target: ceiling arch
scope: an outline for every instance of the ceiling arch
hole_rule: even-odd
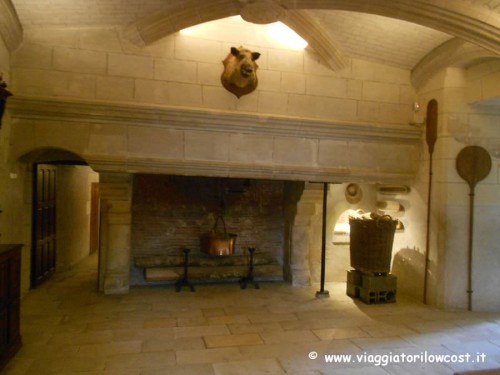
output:
[[[19,46],[22,41],[22,37],[23,31],[21,24],[17,16],[15,9],[10,1],[5,1],[0,1],[0,36],[4,41],[9,51],[13,51]]]
[[[374,14],[402,20],[418,24],[456,36],[487,49],[500,55],[500,14],[490,11],[485,8],[470,2],[460,1],[442,1],[438,2],[425,0],[298,0],[281,0],[282,6],[288,9],[329,9],[344,10]]]
[[[474,63],[489,59],[500,57],[490,51],[466,41],[457,38],[453,38],[436,48],[424,57],[411,71],[411,81],[414,87],[419,88],[423,86],[433,75],[443,68],[451,66],[458,67],[466,67]]]
[[[329,37],[327,32],[323,30],[323,27],[312,17],[308,13],[299,11],[292,10],[290,11],[286,11],[285,16],[281,21],[293,30],[304,39],[308,42],[309,46],[320,56],[326,65],[335,71],[340,70],[346,66],[349,59],[342,51],[336,43]]]
[[[287,11],[314,9],[337,10],[345,10],[379,15],[411,22],[435,29],[465,40],[482,47],[500,56],[500,14],[464,1],[448,1],[435,4],[427,0],[280,0],[279,5]],[[171,3],[162,9],[138,20],[127,26],[124,33],[127,38],[138,44],[149,44],[166,36],[185,28],[198,24],[240,14],[245,5],[266,0],[217,0],[208,2],[204,0],[189,0]],[[312,31],[305,35],[305,30],[297,30],[306,40],[316,33]],[[332,41],[322,40],[328,44],[335,45]]]

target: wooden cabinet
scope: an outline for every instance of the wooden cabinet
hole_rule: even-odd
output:
[[[0,245],[0,370],[4,367],[7,362],[13,357],[21,345],[20,326],[20,277],[21,251],[22,245]]]

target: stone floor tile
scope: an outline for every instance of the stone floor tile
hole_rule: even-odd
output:
[[[388,372],[384,368],[378,367],[366,366],[368,367],[352,368],[339,368],[329,367],[323,370],[322,371],[323,375],[388,375]]]
[[[165,351],[161,352],[133,353],[120,354],[112,355],[105,358],[105,368],[109,370],[114,369],[145,369],[156,368],[160,369],[170,365],[175,365],[175,351]]]
[[[278,375],[285,375],[285,373],[278,362],[273,359],[263,359],[259,360],[251,360],[236,361],[221,363],[214,363],[213,366],[215,375],[244,375],[255,374]]]
[[[160,328],[173,327],[177,326],[177,320],[173,318],[156,318],[152,319],[144,320],[143,324],[143,328],[151,328],[155,329]]]
[[[259,345],[264,343],[261,337],[257,334],[249,333],[250,334],[245,334],[209,336],[204,337],[205,342],[207,348],[228,347],[238,346]]]
[[[216,316],[208,317],[207,320],[208,324],[212,325],[229,324],[246,324],[250,323],[249,318],[245,315],[242,314],[238,315],[228,315]]]
[[[445,331],[455,331],[460,330],[460,326],[459,326],[453,321],[445,321],[439,320],[441,321],[417,321],[411,322],[406,324],[409,328],[418,333],[430,333],[440,331],[438,332]]]
[[[313,318],[293,320],[291,321],[279,322],[284,330],[299,330],[316,329],[337,328],[346,326],[349,326],[346,328],[355,327],[366,321],[353,323],[352,320],[348,325],[344,318],[330,318],[332,317],[324,319],[315,319]]]
[[[154,339],[174,339],[175,337],[174,327],[170,327],[168,328],[161,328],[151,329],[147,328],[139,329],[120,329],[112,331],[112,341],[130,341]]]
[[[64,333],[56,334],[49,340],[49,344],[70,345],[78,345],[91,344],[106,343],[111,342],[113,338],[113,334],[111,330],[99,330],[101,331],[89,332],[84,332],[75,336],[73,333]]]
[[[35,359],[26,373],[27,375],[36,374],[66,373],[77,372],[102,371],[105,367],[104,358],[100,357],[99,358],[93,357],[70,357],[51,359]]]
[[[222,308],[205,308],[207,309],[202,309],[202,313],[205,318],[217,317],[226,315],[226,313],[224,309]]]
[[[291,356],[295,355],[300,356],[305,356],[313,349],[309,346],[306,347],[304,343],[281,343],[279,344],[271,344],[248,346],[243,346],[239,348],[242,358],[247,359],[277,358],[281,356]],[[310,342],[305,344],[311,344]]]
[[[161,369],[149,369],[141,371],[140,375],[214,375],[213,365],[209,363],[207,364],[199,364],[179,365],[175,365],[167,366]]]
[[[346,328],[340,327],[342,328],[336,328],[316,329],[311,331],[322,340],[340,339],[353,338],[363,338],[370,337],[369,333],[359,328]]]
[[[80,345],[76,357],[104,357],[116,354],[127,353],[137,353],[141,352],[142,341],[123,341],[119,342],[114,342],[95,344],[90,344]]]
[[[390,337],[406,335],[410,335],[415,333],[415,331],[406,326],[398,324],[383,324],[377,323],[379,324],[374,324],[367,326],[360,326],[359,328],[364,331],[368,333],[372,337],[379,337],[381,338],[386,337]]]
[[[84,372],[80,372],[74,374],[83,375],[142,375],[143,373],[141,369],[125,369],[120,368],[116,369],[106,369],[98,371]],[[68,373],[73,375],[73,372]]]
[[[430,375],[428,374],[437,375],[451,375],[452,373],[451,369],[442,364],[434,364],[407,363],[402,364],[391,364],[384,367],[385,371],[392,375]]]
[[[176,360],[178,364],[191,364],[214,363],[224,362],[238,360],[242,359],[242,356],[237,348],[208,348],[210,349],[188,350],[184,350],[176,351]]]
[[[251,324],[252,323],[245,324],[228,324],[229,329],[233,334],[254,333],[270,332],[279,331],[283,331],[283,329],[279,322],[274,323],[261,323]]]
[[[153,339],[148,339],[143,342],[142,349],[143,352],[165,351],[176,350],[187,350],[202,349],[206,348],[205,343],[201,337],[190,337],[186,338],[182,338],[176,339],[171,338],[159,339],[151,338]]]
[[[296,314],[290,313],[272,313],[261,312],[257,313],[249,314],[248,317],[251,323],[261,323],[280,322],[297,320]]]
[[[136,320],[115,319],[111,320],[105,321],[100,322],[90,323],[86,326],[88,331],[105,331],[109,330],[130,329],[138,329],[143,328],[144,321],[140,320]]]
[[[394,337],[390,337],[368,338],[358,338],[350,339],[355,345],[364,350],[370,350],[375,348],[380,349],[395,349],[411,347],[416,346],[412,343],[407,341],[400,337],[396,336]]]
[[[173,339],[149,339],[143,342],[142,347],[142,352],[153,352],[174,350],[185,350],[202,349],[206,348],[205,343],[201,337],[185,337],[187,338]]]
[[[57,344],[42,344],[34,343],[30,345],[23,345],[20,349],[17,355],[19,358],[32,359],[49,359],[63,358],[77,355],[80,347],[79,345]]]
[[[176,325],[179,327],[185,327],[202,326],[207,325],[207,320],[205,317],[199,316],[201,317],[180,317],[176,319]]]
[[[223,325],[203,325],[201,326],[176,327],[174,329],[175,338],[192,337],[200,337],[212,335],[220,335],[229,334],[227,326]]]
[[[266,344],[287,343],[297,343],[304,342],[319,341],[319,339],[312,331],[308,330],[301,330],[299,331],[288,331],[278,332],[280,331],[272,332],[267,332],[261,333],[261,337],[262,337]]]
[[[430,347],[449,344],[453,345],[461,343],[462,341],[460,338],[452,334],[450,335],[446,333],[438,332],[428,332],[430,333],[419,334],[405,335],[401,335],[401,338],[408,342],[420,347]]]

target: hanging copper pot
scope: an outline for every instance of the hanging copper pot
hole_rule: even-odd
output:
[[[222,216],[218,216],[215,222],[213,229],[209,232],[201,235],[200,240],[200,245],[201,251],[209,255],[223,256],[234,255],[235,243],[237,235],[232,233],[227,233],[226,226],[224,220]],[[223,225],[223,232],[218,232],[218,225],[220,219]]]

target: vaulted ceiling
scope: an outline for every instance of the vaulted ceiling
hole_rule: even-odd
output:
[[[246,20],[256,23],[264,23],[280,20],[300,34],[333,70],[341,69],[351,57],[379,62],[411,70],[413,83],[418,87],[430,74],[444,66],[467,66],[486,59],[500,58],[500,0],[275,0],[106,0],[6,0],[12,2],[23,29],[49,28],[116,27],[121,28],[125,37],[139,45],[147,45],[189,26],[240,14]]]

